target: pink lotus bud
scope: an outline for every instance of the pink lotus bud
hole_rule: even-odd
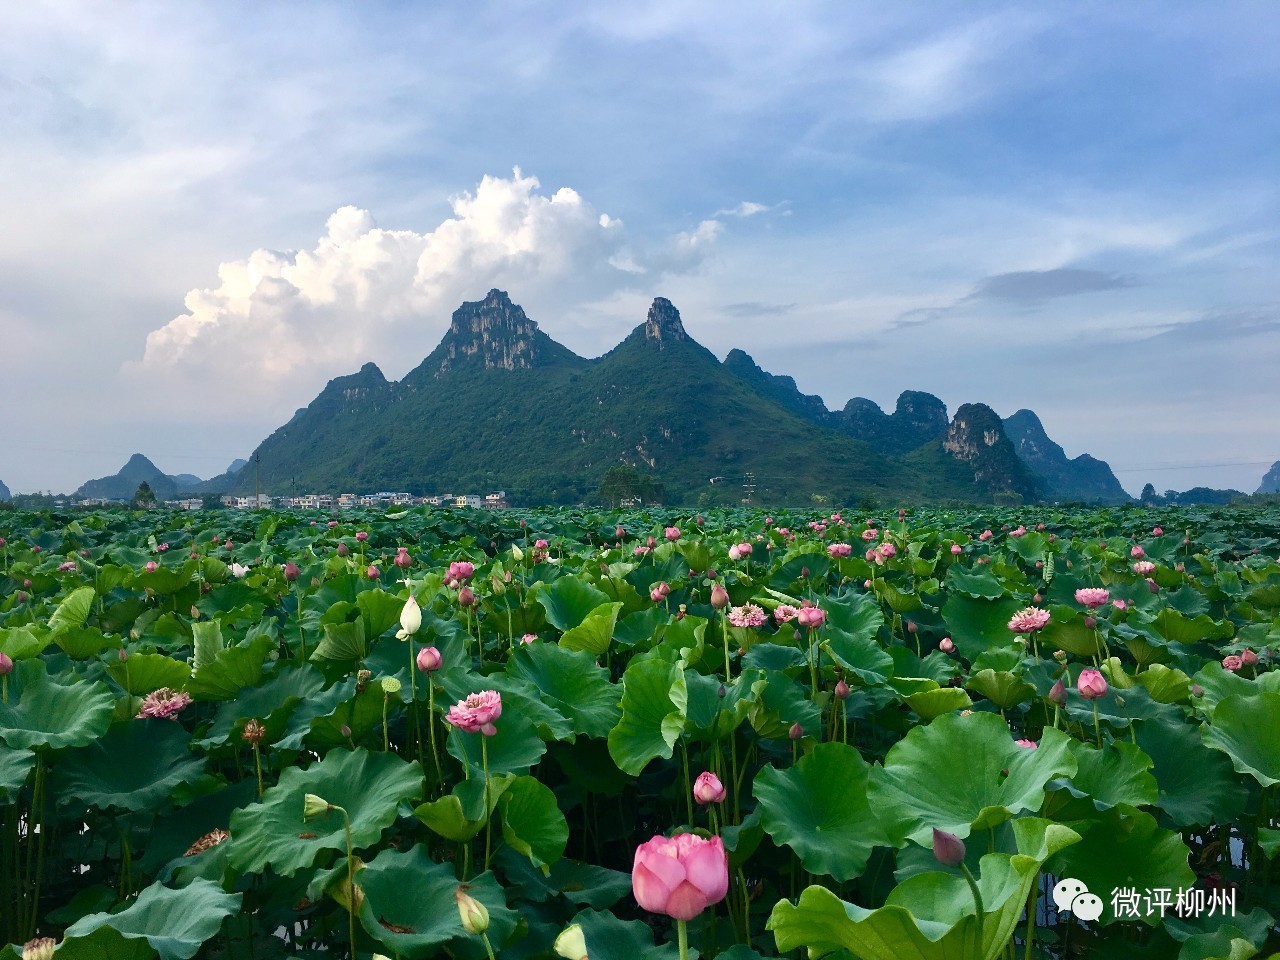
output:
[[[669,594],[669,587],[664,580],[651,587],[650,594],[651,600],[656,603],[662,602]]]
[[[13,661],[5,652],[0,651],[0,676],[6,676],[11,673],[14,665]]]
[[[381,573],[378,567],[374,565],[369,565],[366,570],[366,574],[367,578],[372,580],[380,578]]]
[[[826,620],[826,612],[820,607],[808,605],[807,604],[801,607],[796,616],[796,620],[798,624],[811,630],[819,629]]]
[[[230,551],[234,549],[234,543],[228,539],[223,545],[226,550]]]
[[[713,580],[717,579],[717,572],[712,568],[708,568],[705,572],[705,576],[709,579]]]
[[[741,555],[737,544],[733,544],[728,549],[728,556],[731,561],[736,561],[740,559]]]
[[[1064,706],[1067,702],[1067,692],[1061,680],[1057,680],[1053,685],[1048,695],[1048,700],[1057,706]]]
[[[284,563],[283,574],[286,581],[292,583],[296,581],[300,575],[300,570],[292,561]]]
[[[339,543],[336,550],[337,555],[344,558],[349,556],[351,551],[346,543]]]
[[[728,860],[721,838],[717,836],[706,839],[694,834],[685,833],[669,838],[658,835],[636,848],[632,873],[633,895],[642,909],[683,921],[691,920],[710,906],[724,899],[729,887]]]
[[[538,638],[537,634],[531,633],[524,633],[521,638],[521,644],[530,644],[537,640]]]
[[[368,540],[368,533],[365,531],[358,531],[355,535],[356,541],[363,543]]]
[[[327,524],[328,529],[336,528],[339,524],[337,520],[330,520]]]
[[[1204,692],[1203,687],[1198,684],[1193,684],[1191,692],[1194,697],[1198,698],[1203,696]]]
[[[1141,545],[1135,544],[1131,549],[1130,554],[1132,558],[1137,559],[1144,557],[1145,551]]]
[[[1147,581],[1148,587],[1150,592],[1154,594],[1159,592],[1159,586],[1157,582],[1152,578],[1148,578]]]
[[[985,529],[979,536],[979,541],[986,541],[991,539],[994,535],[990,529]]]
[[[907,621],[907,631],[912,634],[916,633],[918,630],[918,625],[913,621]]]
[[[463,586],[458,593],[458,601],[459,605],[465,608],[475,605],[476,601],[475,595],[468,586]]]
[[[944,866],[957,866],[964,861],[966,850],[964,842],[954,834],[934,828],[932,832],[932,848],[936,859]]]
[[[704,806],[714,803],[720,803],[725,800],[727,792],[722,782],[713,772],[703,771],[697,778],[693,787],[693,796],[697,803]]]
[[[953,544],[950,548],[951,555],[959,555],[963,553],[963,549],[961,545],[957,544]]]
[[[729,596],[723,586],[718,582],[713,585],[710,598],[711,605],[714,609],[721,610],[729,606],[730,602]]]
[[[407,550],[402,548],[392,561],[395,566],[400,569],[407,569],[412,565],[412,560]]]
[[[1247,648],[1240,653],[1242,664],[1245,666],[1252,666],[1257,664],[1259,659],[1258,654],[1251,649]]]
[[[646,542],[646,546],[651,549],[656,546],[656,540],[653,536],[649,536]]]
[[[1108,688],[1107,682],[1101,673],[1095,669],[1086,669],[1081,671],[1077,681],[1077,689],[1082,697],[1089,700],[1095,700],[1104,696]]]
[[[870,579],[866,579],[863,583],[864,589],[871,589],[872,585],[872,581]]]
[[[1157,525],[1152,530],[1152,535],[1158,537],[1163,536],[1164,532],[1162,527]]]
[[[149,573],[155,572],[158,568],[158,564],[154,561],[149,561],[144,565],[144,570]]]
[[[19,604],[23,604],[27,602],[28,596],[25,591],[19,591],[16,595],[17,601]]]
[[[803,728],[799,722],[794,722],[788,730],[788,737],[792,740],[798,740],[802,738],[804,734]]]
[[[953,640],[949,637],[944,637],[939,644],[939,649],[946,654],[951,655],[955,650],[955,646]]]
[[[837,681],[834,689],[834,693],[837,699],[845,700],[851,695],[851,689],[845,680],[842,678]]]
[[[416,664],[419,670],[425,673],[433,672],[441,667],[442,661],[442,657],[440,652],[435,646],[427,646],[418,651],[416,658]]]
[[[1083,620],[1084,626],[1088,629],[1094,629],[1097,625],[1097,621],[1095,617],[1091,615],[1086,615]]]
[[[1042,598],[1041,594],[1037,592],[1037,593],[1033,595],[1033,603],[1038,604],[1042,602]]]
[[[681,532],[679,528],[674,526],[665,527],[664,535],[667,540],[673,542],[679,540],[681,536]]]
[[[117,657],[119,662],[126,662],[129,657],[129,652],[124,648],[122,647],[117,649]]]

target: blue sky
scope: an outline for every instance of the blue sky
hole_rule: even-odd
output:
[[[1280,113],[1280,10],[1272,4],[613,4],[33,3],[6,10],[0,37],[0,338],[5,345],[0,477],[15,490],[68,490],[143,451],[169,472],[217,473],[309,401],[327,380],[372,360],[398,378],[434,347],[456,305],[500,285],[550,334],[585,355],[600,355],[640,322],[653,295],[672,298],[692,335],[722,356],[736,345],[836,408],[861,395],[890,408],[901,389],[930,390],[949,404],[984,401],[1004,415],[1030,406],[1069,453],[1107,458],[1127,487],[1254,486],[1280,451]]]

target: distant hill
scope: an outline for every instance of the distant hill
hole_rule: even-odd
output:
[[[206,482],[192,474],[167,475],[142,454],[136,452],[116,474],[88,481],[72,495],[78,499],[131,500],[142,482],[146,482],[158,500],[173,499],[179,495],[197,493]]]
[[[7,501],[11,499],[11,493],[8,487],[0,480],[0,501]]]
[[[1268,493],[1280,493],[1280,461],[1276,461],[1264,476],[1260,485],[1255,492],[1259,494]]]
[[[753,492],[756,502],[787,503],[957,499],[985,501],[1034,497],[1038,485],[1005,436],[1000,418],[984,405],[965,405],[950,422],[943,402],[927,393],[908,390],[888,416],[868,401],[852,401],[853,411],[829,412],[820,398],[801,393],[792,378],[767,373],[744,351],[732,350],[723,363],[690,337],[674,304],[655,298],[643,323],[610,352],[593,361],[579,356],[545,334],[504,291],[491,290],[485,299],[460,305],[438,346],[400,382],[389,381],[374,363],[329,382],[316,398],[270,436],[255,450],[263,490],[279,494],[293,489],[341,492],[392,489],[421,493],[505,489],[516,503],[577,502],[592,495],[606,470],[624,464],[658,476],[673,503],[734,503]],[[250,492],[255,472],[247,464],[205,484],[229,492]]]
[[[1036,414],[1025,408],[1002,420],[1004,431],[1013,444],[1017,454],[1040,484],[1041,495],[1045,500],[1113,504],[1131,501],[1107,463],[1086,454],[1068,460],[1062,447],[1049,438]]]

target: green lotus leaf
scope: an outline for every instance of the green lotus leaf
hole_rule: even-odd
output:
[[[676,960],[678,953],[675,943],[654,945],[653,929],[641,920],[624,921],[606,911],[589,909],[581,911],[573,917],[571,922],[581,925],[589,957],[593,960]]]
[[[1246,914],[1221,914],[1184,919],[1174,915],[1166,916],[1164,926],[1173,939],[1183,944],[1177,960],[1248,960],[1265,947],[1274,924],[1274,918],[1259,906]]]
[[[723,684],[717,675],[706,676],[693,670],[685,670],[687,693],[687,729],[700,738],[715,742],[727,736],[745,720],[767,683],[763,671],[747,666],[731,683]]]
[[[1051,619],[1044,629],[1039,632],[1037,636],[1041,649],[1060,649],[1079,657],[1090,657],[1101,654],[1102,650],[1097,629],[1086,627],[1083,613],[1071,607],[1059,605],[1051,608]]]
[[[1019,821],[1019,848],[1035,852],[1014,854],[995,853],[982,857],[977,882],[985,909],[981,926],[969,888],[959,875],[937,872],[916,874],[894,888],[881,909],[869,910],[843,901],[824,887],[810,886],[803,892],[795,905],[784,899],[774,907],[767,926],[774,933],[779,953],[804,948],[813,960],[844,951],[863,960],[994,960],[1004,952],[1046,858],[1079,840],[1079,835],[1066,827],[1041,820]]]
[[[683,671],[679,665],[656,660],[638,661],[628,664],[622,679],[621,718],[608,735],[609,752],[617,766],[634,777],[654,758],[671,758],[675,743],[684,728],[687,705],[687,690]]]
[[[311,660],[359,661],[365,657],[368,651],[368,646],[363,618],[351,622],[322,624],[323,636],[309,656]]]
[[[1013,637],[1007,626],[1009,620],[1021,605],[1013,597],[994,600],[978,599],[951,592],[942,606],[942,617],[959,653],[967,659],[972,660],[990,647],[1011,645]]]
[[[145,938],[131,939],[108,926],[102,926],[82,936],[78,936],[73,939],[64,939],[57,949],[58,960],[154,960],[158,953]],[[21,949],[15,946],[11,952],[0,952],[0,960],[21,960]]]
[[[1280,693],[1263,692],[1251,697],[1234,694],[1221,701],[1214,711],[1210,724],[1200,730],[1206,746],[1225,752],[1238,772],[1252,776],[1264,788],[1280,782]]]
[[[14,662],[35,657],[43,651],[50,641],[42,632],[38,634],[32,627],[15,627],[13,628],[0,628],[0,651],[10,657]]]
[[[320,670],[308,663],[299,664],[296,660],[278,663],[273,674],[259,685],[243,688],[236,698],[219,706],[214,722],[198,744],[206,749],[224,744],[243,729],[245,721],[255,719],[262,723],[266,732],[263,743],[271,744],[283,735],[294,709],[301,704],[315,704],[324,690],[326,680]]]
[[[1176,609],[1166,607],[1155,617],[1154,626],[1167,641],[1188,645],[1200,642],[1228,639],[1234,634],[1234,626],[1229,622],[1218,623],[1205,613],[1190,619]]]
[[[440,956],[445,945],[450,945],[448,953],[457,957],[467,944],[473,945],[470,954],[485,955],[480,938],[467,932],[461,923],[456,898],[459,882],[452,867],[433,861],[424,845],[420,844],[407,851],[383,850],[359,872],[358,881],[366,896],[357,917],[365,931],[394,955],[409,960],[424,960]],[[519,916],[507,906],[504,892],[491,873],[487,872],[467,881],[467,894],[484,904],[491,918],[487,935],[496,946],[502,944],[515,928]]]
[[[546,612],[548,622],[561,631],[568,631],[582,623],[591,613],[610,601],[608,595],[574,576],[562,576],[549,585],[542,588],[537,592],[537,599]]]
[[[120,637],[106,635],[98,627],[70,626],[53,633],[54,642],[73,660],[86,660],[95,657],[104,650],[121,648],[123,642]]]
[[[29,750],[11,748],[0,744],[0,801],[11,802],[24,785],[35,763],[35,753]]]
[[[1136,676],[1137,682],[1143,686],[1154,700],[1163,703],[1176,703],[1184,701],[1189,698],[1192,692],[1191,681],[1183,671],[1157,663],[1153,663]]]
[[[837,742],[819,744],[786,771],[767,766],[756,776],[753,791],[760,804],[762,826],[776,844],[789,846],[797,853],[806,871],[846,882],[863,874],[873,847],[891,843],[879,827],[867,800],[867,785],[871,767],[854,747]]]
[[[1268,858],[1274,857],[1280,850],[1280,830],[1267,828],[1259,828],[1257,832],[1259,846]]]
[[[541,760],[547,749],[546,744],[538,735],[532,724],[523,719],[518,711],[504,707],[503,715],[495,724],[497,731],[494,736],[486,736],[480,732],[470,733],[454,728],[448,728],[447,751],[458,761],[468,765],[474,775],[482,775],[484,752],[487,748],[489,773],[526,773]]]
[[[186,686],[187,691],[195,700],[231,700],[245,687],[255,686],[261,681],[265,660],[277,644],[268,636],[257,636],[246,645],[224,648],[202,666],[196,668]]]
[[[96,593],[93,587],[85,586],[76,589],[62,599],[49,620],[49,626],[55,635],[62,631],[83,626],[91,612]]]
[[[447,839],[462,842],[474,838],[482,828],[504,794],[516,778],[510,775],[490,776],[487,790],[483,776],[461,781],[454,786],[451,792],[433,801],[419,805],[413,814],[431,829]]]
[[[569,836],[568,824],[558,805],[555,792],[531,776],[519,776],[513,781],[500,799],[503,838],[508,845],[527,857],[546,874],[563,855]]]
[[[620,689],[609,681],[608,672],[595,664],[592,656],[586,652],[567,650],[553,644],[538,643],[523,645],[508,662],[507,670],[509,674],[531,684],[540,691],[545,702],[572,721],[573,733],[604,738],[620,719]]]
[[[159,806],[180,783],[196,779],[204,770],[204,761],[190,752],[190,736],[181,725],[171,720],[140,718],[117,723],[104,735],[89,745],[68,752],[56,778],[58,801],[63,806],[139,811]]]
[[[1158,803],[1158,791],[1156,779],[1150,772],[1154,762],[1139,747],[1120,741],[1109,743],[1103,749],[1071,739],[1069,746],[1077,764],[1077,771],[1070,778],[1053,781],[1050,785],[1053,789],[1064,790],[1071,796],[1077,798],[1090,797],[1097,810],[1106,810],[1122,805],[1131,809]]]
[[[358,750],[331,750],[323,759],[304,770],[292,766],[282,771],[278,784],[268,789],[260,802],[235,812],[231,818],[230,865],[239,872],[261,872],[269,866],[278,874],[291,877],[299,870],[313,866],[322,852],[345,850],[343,815],[337,810],[306,822],[303,817],[303,795],[316,794],[331,804],[345,808],[350,819],[352,841],[357,848],[376,844],[385,828],[395,821],[399,802],[416,798],[421,790],[423,773],[418,763],[407,763],[392,753]]]
[[[109,687],[101,681],[60,684],[45,672],[43,662],[25,661],[22,667],[31,664],[33,669],[22,674],[24,682],[18,695],[11,687],[9,703],[0,703],[0,740],[17,750],[41,747],[56,749],[86,745],[105,733],[110,725],[115,708],[115,699]]]
[[[565,649],[585,651],[595,657],[600,656],[608,649],[622,604],[618,602],[603,603],[594,609],[577,625],[564,632],[559,641],[559,645]]]
[[[879,604],[872,595],[864,593],[850,593],[839,599],[830,599],[824,605],[827,615],[825,635],[851,640],[874,640],[885,623],[883,612]]]
[[[129,907],[117,914],[99,913],[86,916],[67,929],[65,937],[69,940],[87,936],[100,927],[109,927],[129,939],[144,939],[165,960],[188,960],[196,954],[204,943],[218,933],[224,920],[240,911],[241,894],[226,894],[217,883],[197,878],[189,886],[174,890],[155,883],[146,887]]]
[[[973,571],[954,563],[948,570],[944,583],[950,593],[959,593],[975,598],[993,600],[1003,597],[1006,592],[1005,588],[989,570]]]
[[[805,653],[795,646],[786,646],[769,642],[754,643],[747,651],[742,660],[743,668],[754,668],[766,671],[783,671],[792,667],[799,667],[805,664]],[[831,654],[830,649],[824,646]]]
[[[818,707],[807,694],[807,689],[782,673],[773,672],[766,674],[766,686],[759,692],[757,702],[750,707],[748,715],[752,727],[764,739],[780,739],[788,737],[791,726],[796,723],[800,724],[805,736],[816,736],[821,726],[821,714]]]
[[[1040,810],[1049,780],[1074,774],[1077,764],[1069,749],[1070,738],[1055,729],[1046,730],[1036,750],[1018,747],[1004,722],[994,714],[975,713],[967,717],[950,713],[912,730],[889,750],[883,767],[874,768],[867,792],[871,807],[896,845],[907,839],[929,845],[933,827],[964,838],[973,830],[991,828],[1022,812]]]
[[[362,591],[356,598],[356,605],[359,610],[365,636],[371,640],[379,638],[394,626],[398,627],[401,613],[405,605],[406,597],[401,597],[379,589]]]
[[[520,717],[523,724],[545,741],[567,740],[573,737],[573,725],[568,716],[544,698],[541,691],[529,681],[506,673],[481,674],[459,671],[449,671],[442,674],[446,699],[456,702],[475,692],[492,689],[500,693],[505,717],[508,713]],[[407,677],[401,691],[401,696],[408,696]],[[442,705],[437,691],[437,706]],[[539,644],[544,648],[551,645]],[[491,743],[491,753],[495,745]]]
[[[221,631],[221,625],[218,620],[204,620],[191,623],[193,650],[193,670],[200,670],[210,663],[227,647]]]
[[[938,687],[931,689],[924,689],[904,696],[903,701],[926,722],[931,721],[942,715],[972,706],[972,701],[967,692],[961,688]]]
[[[1157,722],[1141,724],[1136,732],[1139,745],[1154,762],[1153,773],[1158,785],[1158,805],[1176,826],[1185,827],[1230,822],[1244,809],[1247,791],[1236,775],[1230,760],[1220,752],[1205,745],[1197,727],[1184,723]]]
[[[869,687],[885,683],[894,673],[894,662],[889,653],[880,646],[873,637],[837,633],[826,638],[822,645],[824,650],[843,668]]]
[[[971,675],[966,685],[967,689],[980,694],[1003,709],[1010,709],[1036,696],[1036,688],[1014,673],[1002,670],[983,669]]]
[[[107,671],[130,695],[141,696],[164,687],[176,690],[183,689],[191,676],[191,666],[164,654],[131,654],[126,662],[117,661],[107,666]]]
[[[1053,857],[1045,867],[1052,874],[1078,879],[1104,900],[1101,922],[1106,924],[1129,918],[1117,918],[1110,899],[1110,892],[1124,888],[1148,889],[1165,888],[1173,890],[1191,888],[1197,879],[1189,864],[1190,852],[1179,833],[1159,827],[1151,815],[1138,811],[1125,818],[1116,817],[1072,823],[1073,828],[1083,834],[1083,841]],[[1137,920],[1153,927],[1161,923],[1158,910],[1147,914],[1139,909]]]

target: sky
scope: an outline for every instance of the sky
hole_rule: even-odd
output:
[[[34,2],[0,11],[0,477],[13,491],[70,491],[142,451],[166,472],[212,476],[250,451],[333,378],[371,361],[399,379],[436,345],[457,305],[501,287],[550,335],[586,357],[604,354],[641,321],[654,295],[672,299],[692,336],[722,357],[736,346],[836,409],[860,395],[891,409],[902,389],[928,390],[949,405],[984,401],[1003,416],[1030,407],[1070,457],[1086,452],[1109,461],[1126,488],[1255,487],[1280,450],[1280,7],[1273,3],[1001,3],[511,2],[499,4]]]

